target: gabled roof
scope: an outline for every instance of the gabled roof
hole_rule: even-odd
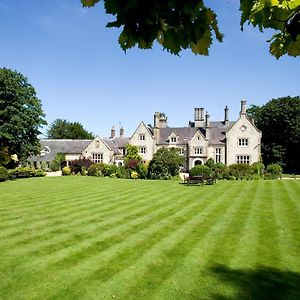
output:
[[[27,160],[32,161],[43,161],[47,162],[52,161],[55,157],[57,153],[74,154],[79,154],[93,141],[91,140],[80,140],[60,139],[43,139],[45,140],[40,140],[41,148],[42,151],[45,147],[48,147],[50,151],[49,152],[45,151],[44,155],[40,155],[32,156]]]
[[[190,127],[182,127],[176,128],[172,127],[162,128],[160,130],[158,141],[157,143],[161,145],[169,145],[169,136],[174,132],[179,138],[176,144],[187,144],[194,136],[198,129],[205,138],[206,132],[205,128],[201,127],[194,127],[194,123],[190,121]],[[232,127],[235,122],[230,122],[227,126],[221,121],[211,121],[210,124],[210,135],[209,144],[218,145],[223,145],[225,142],[226,132]]]
[[[193,137],[197,131],[197,128],[191,127],[182,127],[178,128],[172,127],[165,127],[167,128],[162,128],[159,130],[159,134],[157,143],[161,145],[168,145],[169,143],[169,138],[172,133],[175,133],[178,138],[178,140],[176,144],[185,144],[189,142]]]

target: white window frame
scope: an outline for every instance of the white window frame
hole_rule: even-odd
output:
[[[215,163],[220,163],[221,161],[221,151],[222,153],[221,148],[215,148]]]
[[[170,142],[172,143],[176,143],[177,141],[177,137],[170,137]]]
[[[139,154],[146,154],[146,147],[142,146],[143,147],[139,147]]]
[[[92,157],[91,160],[95,163],[103,163],[103,153],[92,153]]]
[[[139,141],[145,141],[145,134],[139,134]]]
[[[179,148],[179,155],[184,155],[185,154],[184,151],[185,153],[184,148]]]
[[[199,155],[203,154],[203,148],[201,147],[195,147],[194,149],[194,153],[195,155]]]
[[[250,164],[250,155],[237,155],[236,158],[236,163],[239,164],[241,163]]]
[[[239,138],[238,141],[238,146],[241,147],[248,147],[249,145],[249,139],[247,138]]]

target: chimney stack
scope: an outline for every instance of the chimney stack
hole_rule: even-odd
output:
[[[112,126],[111,133],[111,138],[114,138],[115,136],[115,130],[114,126]]]
[[[208,112],[206,112],[205,119],[205,125],[206,135],[206,139],[209,140],[210,138],[210,129],[209,131],[210,125],[210,116]]]
[[[229,125],[229,122],[228,113],[229,110],[226,104],[224,111],[224,125],[227,126]]]
[[[246,101],[244,98],[241,102],[241,108],[240,115],[246,115]]]
[[[195,127],[204,127],[204,108],[195,108],[194,111],[194,119]]]
[[[120,137],[124,137],[124,130],[123,125],[120,129]]]

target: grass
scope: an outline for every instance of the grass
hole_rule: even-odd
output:
[[[219,182],[213,186],[184,186],[175,181],[147,181],[81,177],[65,177],[61,178],[36,178],[0,183],[0,299],[175,299],[300,299],[300,180]]]

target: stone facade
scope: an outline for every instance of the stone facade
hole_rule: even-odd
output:
[[[127,144],[131,144],[137,146],[141,157],[144,162],[150,161],[157,150],[162,147],[174,147],[180,149],[180,155],[185,156],[185,163],[183,169],[188,170],[198,164],[204,164],[209,158],[213,158],[215,162],[220,162],[228,165],[236,163],[246,163],[250,164],[260,161],[261,133],[247,115],[246,110],[246,101],[242,99],[239,119],[234,122],[230,122],[228,118],[228,110],[227,105],[224,110],[224,121],[210,121],[210,116],[208,113],[204,114],[204,108],[195,108],[194,115],[194,121],[190,121],[187,127],[169,127],[167,124],[167,117],[162,113],[156,112],[154,115],[154,122],[153,127],[141,122],[131,137],[124,137],[124,129],[120,128],[120,135],[116,137],[115,130],[113,126],[110,138],[101,138],[98,136],[93,140],[41,140],[43,150],[40,156],[35,156],[28,159],[34,162],[50,162],[58,152],[65,153],[67,163],[80,157],[88,158],[96,162],[102,162],[108,164],[115,164],[122,165],[124,158]]]

